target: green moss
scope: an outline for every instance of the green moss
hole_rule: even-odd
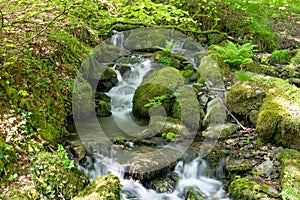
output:
[[[300,195],[300,189],[299,191],[300,185],[300,152],[295,150],[289,149],[285,149],[282,153],[278,155],[278,159],[280,160],[282,167],[280,179],[282,190],[291,190],[295,193],[299,195]]]
[[[204,112],[202,108],[197,99],[195,92],[192,88],[188,87],[181,87],[176,93],[178,94],[176,100],[175,105],[174,103],[172,113],[172,117],[178,119],[190,130],[197,130],[201,127],[203,116],[204,118]]]
[[[120,200],[121,198],[120,194],[121,186],[120,182],[117,176],[111,174],[104,176],[102,176],[97,178],[86,187],[83,191],[79,193],[79,195],[72,199],[75,200],[82,200],[86,199],[101,200]]]
[[[97,105],[96,111],[97,115],[97,116],[104,117],[110,116],[112,113],[110,111],[110,107],[107,103],[107,102],[100,100]]]
[[[292,57],[292,52],[288,50],[277,50],[273,51],[270,57],[270,63],[273,64],[288,64],[290,61]]]
[[[169,67],[165,67],[161,69],[156,71],[155,71],[146,78],[143,82],[136,90],[133,99],[133,115],[139,118],[143,118],[148,119],[149,117],[149,111],[150,107],[144,105],[147,105],[151,99],[162,96],[166,95],[171,97],[173,93],[177,87],[183,86],[184,82],[183,78],[177,70],[173,68]],[[172,107],[173,101],[174,103],[174,98],[164,98],[160,104],[164,107],[167,114],[171,116]]]
[[[261,183],[261,179],[254,177],[248,176],[243,178],[239,178],[235,180],[230,184],[228,189],[232,196],[239,199],[244,200],[256,200],[264,198],[275,197],[276,197],[280,194],[273,192],[275,190],[266,184]]]

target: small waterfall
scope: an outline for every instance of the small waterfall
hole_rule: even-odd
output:
[[[160,200],[164,199],[169,200],[184,200],[190,188],[193,188],[193,191],[200,192],[202,199],[211,200],[230,200],[227,197],[225,192],[222,188],[222,184],[223,183],[207,176],[210,171],[209,167],[206,161],[198,157],[189,163],[185,163],[181,161],[177,164],[175,168],[175,172],[179,175],[179,179],[176,185],[174,192],[169,194],[162,193],[158,193],[153,190],[145,188],[141,183],[131,180],[122,180],[123,187],[122,192],[122,199],[125,200],[135,199],[142,200]]]
[[[124,42],[125,37],[123,32],[120,32],[113,30],[113,35],[111,37],[111,41],[110,39],[111,44],[118,47],[123,50],[124,48],[123,44]]]
[[[126,78],[121,76],[120,72],[117,69],[116,71],[119,82],[117,86],[113,88],[107,93],[111,98],[111,108],[112,116],[115,122],[122,130],[124,132],[129,135],[133,135],[144,130],[147,127],[137,125],[132,118],[131,114],[132,106],[132,100],[134,93],[136,89],[141,83],[145,74],[153,68],[153,64],[151,59],[141,59],[141,63],[129,64],[125,64],[131,66],[131,69],[126,76]]]

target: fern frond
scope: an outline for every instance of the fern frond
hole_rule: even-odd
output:
[[[296,192],[294,188],[285,188],[281,193],[281,195],[283,199],[284,200],[299,200],[300,198],[300,193]]]

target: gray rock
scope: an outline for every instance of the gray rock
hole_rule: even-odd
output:
[[[230,123],[225,123],[227,124],[217,124],[209,126],[202,134],[202,136],[206,137],[215,138],[226,138],[236,131],[238,129],[238,125]]]
[[[252,172],[254,173],[252,174],[255,174],[266,177],[269,177],[273,171],[274,168],[273,165],[272,161],[268,160],[265,161],[259,165],[254,168]]]

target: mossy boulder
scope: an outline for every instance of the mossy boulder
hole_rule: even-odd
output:
[[[175,99],[176,98],[172,98],[173,94],[177,88],[184,86],[184,80],[183,78],[177,69],[170,67],[165,67],[158,70],[154,71],[148,76],[144,79],[142,83],[136,90],[133,99],[133,114],[135,117],[147,119],[149,118],[149,110],[151,106],[157,106],[161,105],[164,106],[166,113],[170,116],[172,109],[172,105]],[[160,101],[153,101],[151,105],[148,104],[156,97],[160,97],[164,96],[165,94],[166,98],[164,98]],[[145,106],[147,104],[150,106]]]
[[[281,79],[257,75],[253,75],[248,80],[239,82],[234,85],[226,96],[228,110],[241,116],[246,120],[250,120],[255,125],[260,137],[266,140],[271,140],[280,145],[300,149],[300,105],[300,89]]]
[[[112,174],[102,176],[95,179],[82,191],[74,198],[71,200],[120,200],[121,198],[120,193],[121,189],[121,185],[119,180],[118,177]]]
[[[201,128],[202,122],[204,116],[204,112],[199,102],[198,102],[196,94],[192,87],[185,86],[187,87],[182,87],[176,92],[177,94],[176,101],[173,106],[172,115],[172,117],[181,120],[182,124],[184,124],[188,129],[189,130],[197,130]]]
[[[202,132],[202,136],[212,138],[226,138],[230,136],[237,131],[238,127],[239,129],[238,125],[231,123],[228,123],[224,124],[213,124],[206,129],[206,130]]]
[[[297,194],[296,196],[300,197],[300,152],[296,150],[289,149],[285,149],[282,153],[278,155],[280,157],[278,157],[281,163],[282,167],[280,179],[281,185],[283,191],[282,194],[287,198],[288,193],[292,194],[293,193]]]
[[[159,47],[164,48],[166,44],[166,42],[172,40],[170,32],[175,32],[171,30],[167,29],[153,28],[145,28],[143,29],[137,29],[130,31],[127,32],[131,34],[129,35],[124,42],[124,47],[129,50],[133,51],[134,50],[151,49]]]
[[[123,54],[119,48],[113,45],[110,45],[104,42],[101,42],[98,46],[94,48],[92,52],[86,57],[82,63],[80,70],[80,71],[83,75],[84,78],[89,81],[93,88],[98,85],[97,84],[99,80],[99,79],[104,72],[106,68],[108,63],[111,63],[118,58],[123,55]]]
[[[102,92],[108,92],[110,89],[118,84],[118,80],[117,75],[113,68],[109,67],[107,67],[104,71],[100,78],[99,83],[98,81],[97,89],[95,90]]]
[[[209,83],[209,86],[214,89],[224,89],[223,77],[219,68],[218,65],[217,61],[215,61],[212,57],[208,56],[204,56],[201,60],[201,62],[197,70],[198,75],[199,74],[201,80],[202,78],[205,82]],[[199,82],[204,82],[200,80]]]
[[[110,116],[112,114],[110,110],[111,109],[109,104],[107,102],[100,100],[97,104],[96,110],[97,116],[104,117]]]
[[[74,80],[74,84],[72,94],[72,103],[73,117],[77,119],[82,119],[88,117],[94,110],[94,103],[92,97],[92,89],[89,83],[79,74],[78,73],[77,79]]]
[[[42,152],[37,155],[31,167],[32,176],[35,183],[35,189],[40,193],[44,195],[49,196],[53,198],[63,197],[65,199],[70,199],[73,197],[87,185],[89,181],[87,177],[73,165],[71,161],[66,157],[66,154],[56,153],[52,154],[47,152]]]
[[[220,99],[216,98],[208,102],[205,116],[203,120],[203,127],[206,128],[209,126],[213,126],[219,124],[224,124],[226,120],[227,116],[226,111]]]
[[[264,99],[264,103],[260,110],[256,126],[258,132],[260,137],[267,140],[275,139],[276,143],[282,145],[286,147],[292,147],[300,150],[300,104],[282,96],[278,96],[277,94],[268,94],[268,96]],[[297,92],[300,94],[300,91]]]
[[[244,120],[250,122],[255,125],[258,116],[258,112],[261,106],[266,95],[265,87],[262,86],[254,83],[245,81],[240,81],[242,82],[237,82],[230,90],[227,94],[226,97],[226,103],[229,110],[234,114],[241,117]]]
[[[274,188],[273,187],[263,183],[263,179],[258,176],[247,176],[242,178],[238,178],[232,182],[231,183],[228,189],[230,193],[234,198],[242,200],[256,200],[265,198],[270,199],[270,197],[277,197],[279,196],[279,192]]]

